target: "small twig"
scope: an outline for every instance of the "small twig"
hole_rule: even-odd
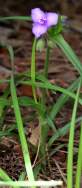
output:
[[[60,180],[56,181],[58,180],[52,180],[50,181],[11,181],[7,182],[9,181],[6,182],[0,181],[0,185],[11,186],[18,186],[22,187],[22,186],[26,187],[37,186],[41,186],[39,187],[46,186],[44,187],[48,186],[46,187],[58,186],[62,186],[63,182]]]
[[[60,173],[62,178],[63,178],[64,182],[67,183],[66,179],[63,174],[63,173],[57,161],[54,159],[56,165]]]

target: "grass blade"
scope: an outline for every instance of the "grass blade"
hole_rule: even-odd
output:
[[[82,170],[82,121],[81,124],[80,137],[79,148],[78,155],[77,168],[76,175],[76,179],[75,188],[80,188],[81,172]]]
[[[32,181],[34,180],[34,177],[32,168],[29,154],[28,147],[24,132],[23,125],[23,124],[20,111],[17,97],[16,92],[15,84],[14,83],[13,76],[11,76],[11,80],[10,84],[11,92],[12,99],[14,111],[16,119],[18,130],[19,135],[21,143],[23,153],[25,164],[26,170],[28,175],[28,179]]]
[[[68,150],[68,154],[67,169],[67,188],[72,188],[73,186],[73,148],[74,136],[74,132],[75,124],[76,114],[78,102],[80,89],[81,85],[81,81],[80,81],[77,92],[76,96],[76,100],[75,101],[73,110],[71,122],[70,133],[69,137]]]
[[[8,181],[12,181],[12,180],[4,170],[0,168],[0,178],[3,180]]]
[[[18,130],[19,135],[22,149],[24,159],[26,170],[28,177],[28,178],[30,181],[34,181],[34,177],[32,168],[31,163],[30,157],[28,149],[28,147],[26,139],[24,132],[23,124],[20,110],[17,96],[16,91],[15,85],[14,82],[14,55],[13,50],[9,45],[8,50],[8,51],[10,55],[11,64],[12,68],[12,73],[10,82],[10,86],[12,99],[14,111],[16,119]]]

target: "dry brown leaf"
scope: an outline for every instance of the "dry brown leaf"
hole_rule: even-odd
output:
[[[30,138],[28,138],[28,139],[32,145],[33,144],[35,147],[37,145],[40,137],[40,127],[38,126],[36,127],[33,129],[32,128],[32,132]]]

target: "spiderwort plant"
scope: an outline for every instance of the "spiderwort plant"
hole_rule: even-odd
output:
[[[32,8],[31,15],[33,23],[32,32],[35,36],[35,38],[39,40],[39,36],[41,39],[44,35],[44,34],[48,33],[47,37],[48,37],[47,41],[48,39],[52,41],[60,47],[71,62],[79,72],[80,73],[81,73],[82,67],[79,60],[73,51],[69,46],[64,40],[62,36],[61,34],[60,36],[60,33],[62,29],[62,20],[61,16],[60,16],[56,13],[48,12],[44,12],[39,8],[34,8],[33,10]],[[49,49],[48,51],[47,49],[47,53],[46,57],[48,57],[47,60],[46,62],[45,60],[46,67],[45,65],[45,69],[48,71],[49,55]],[[34,71],[34,74],[32,70],[32,75],[35,75],[35,73]],[[47,74],[48,73],[44,74],[47,75]],[[35,62],[34,65],[35,67]],[[47,48],[48,49],[48,45]],[[33,69],[35,70],[35,68]]]
[[[47,38],[48,36],[47,41],[48,39],[52,41],[56,44],[56,45],[60,47],[61,49],[65,54],[68,59],[77,70],[82,77],[82,66],[80,62],[78,57],[76,56],[74,52],[64,39],[60,33],[61,32],[63,27],[62,26],[62,20],[61,16],[58,16],[58,14],[49,12],[51,13],[44,12],[40,9],[38,8],[34,8],[36,9],[32,9],[31,14],[32,19],[33,23],[32,32],[35,36],[36,39],[43,38],[44,34],[48,33]],[[44,131],[48,133],[48,127],[43,125],[41,125],[41,145],[43,146],[39,148],[45,150],[45,146],[47,135],[46,133],[44,136]],[[48,66],[49,58],[49,50],[46,51],[48,53],[46,57],[48,57],[46,62],[45,60],[46,67],[47,66]],[[53,112],[54,107],[53,105],[52,110]],[[56,110],[56,108],[54,111],[54,115]],[[43,151],[43,156],[45,152]],[[48,72],[48,68],[46,69]],[[48,50],[48,46],[47,47]],[[45,75],[47,75],[46,73]],[[42,121],[41,122],[42,124]],[[46,63],[47,62],[47,64]]]

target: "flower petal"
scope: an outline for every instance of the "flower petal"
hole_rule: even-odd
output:
[[[33,26],[32,31],[36,38],[39,38],[42,34],[46,33],[47,29],[47,26],[46,25],[42,25],[37,23],[34,23]]]
[[[46,13],[47,21],[47,27],[49,27],[57,24],[58,20],[58,14],[54,13]]]
[[[33,22],[39,22],[39,20],[44,18],[45,17],[45,13],[39,8],[35,8],[31,10],[31,15]]]

